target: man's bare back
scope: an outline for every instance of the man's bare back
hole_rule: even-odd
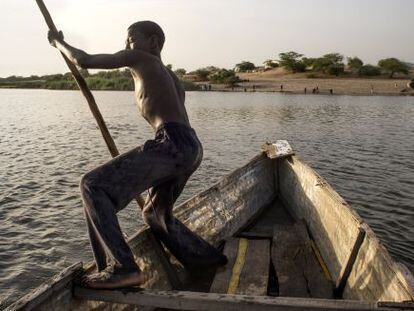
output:
[[[182,191],[188,179],[201,163],[203,152],[203,148],[195,132],[190,126],[188,116],[184,106],[185,94],[176,75],[161,62],[160,54],[164,41],[164,35],[160,27],[152,22],[146,21],[133,24],[128,30],[128,35],[125,49],[114,54],[102,54],[90,55],[67,44],[63,39],[63,34],[49,33],[50,43],[61,51],[74,63],[83,68],[108,69],[128,67],[134,79],[136,100],[142,115],[149,123],[156,133],[154,139],[119,156],[84,175],[81,181],[81,191],[84,204],[87,225],[98,273],[86,276],[81,280],[85,286],[96,288],[115,288],[141,285],[145,278],[135,261],[134,256],[123,236],[116,215],[123,208],[138,194],[148,189],[148,197],[142,212],[142,218],[150,227],[155,235],[187,269],[199,269],[206,266],[223,265],[228,261],[217,249],[191,231],[173,216],[173,205]]]

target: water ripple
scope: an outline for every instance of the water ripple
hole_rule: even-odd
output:
[[[406,264],[414,271],[414,156],[414,106],[411,99],[403,97],[297,96],[258,93],[244,94],[209,93],[187,93],[187,106],[190,118],[204,146],[204,160],[199,169],[191,178],[178,202],[182,202],[210,185],[257,154],[262,143],[279,139],[288,139],[303,158],[319,171],[359,213],[368,222],[396,259]],[[71,263],[92,258],[87,237],[78,185],[83,174],[111,158],[83,99],[77,91],[0,90],[0,187],[0,269],[1,299],[13,300]],[[150,127],[139,117],[130,92],[96,92],[97,101],[120,150],[125,151],[143,143],[153,135]],[[136,206],[132,204],[120,213],[120,222],[124,231],[131,233],[142,223]]]

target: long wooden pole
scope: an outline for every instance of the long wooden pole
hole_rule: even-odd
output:
[[[76,66],[62,53],[61,53],[75,80],[80,90],[86,99],[90,109],[97,123],[107,146],[112,157],[115,157],[119,155],[119,152],[112,137],[111,136],[104,120],[100,112],[93,95],[89,89],[84,78],[82,76]],[[51,31],[57,33],[58,31],[43,1],[44,0],[36,0],[37,3],[45,19],[46,23]],[[143,197],[140,195],[135,198],[140,208],[143,208],[145,201]]]

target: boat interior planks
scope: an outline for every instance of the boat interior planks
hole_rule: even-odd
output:
[[[273,231],[275,225],[284,224],[293,224],[294,220],[285,207],[281,199],[277,198],[268,206],[252,221],[245,226],[240,232],[236,234],[238,237],[255,238],[268,238],[270,241],[273,237]]]
[[[242,294],[258,296],[263,296],[267,295],[269,269],[270,261],[270,241],[266,240],[260,240],[240,238],[241,239],[232,238],[227,241],[223,252],[228,256],[229,262],[227,265],[218,269],[209,292],[217,293],[234,294]]]
[[[223,251],[229,258],[228,265],[215,271],[199,271],[207,276],[203,279],[184,270],[181,265],[174,264],[174,258],[160,256],[160,251],[156,249],[148,227],[141,227],[128,241],[139,266],[145,274],[147,280],[142,289],[112,290],[92,290],[75,286],[75,277],[81,272],[90,273],[95,269],[92,263],[83,266],[78,264],[63,271],[10,306],[5,310],[151,310],[155,308],[165,308],[179,310],[402,310],[414,310],[414,280],[410,271],[403,265],[394,261],[369,227],[327,182],[297,156],[287,156],[271,159],[262,152],[245,165],[237,169],[209,188],[174,209],[177,218],[191,229],[217,247],[227,241]]]
[[[333,298],[333,284],[325,275],[312,248],[311,242],[304,223],[300,222],[291,225],[275,226],[272,249],[272,259],[277,275],[279,290],[279,296],[294,297]]]

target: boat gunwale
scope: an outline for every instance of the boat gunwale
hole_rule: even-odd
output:
[[[382,244],[368,224],[364,221],[354,208],[348,204],[332,186],[319,174],[299,156],[293,155],[293,159],[298,161],[314,173],[323,186],[342,207],[348,210],[356,222],[362,227],[367,227],[375,240],[381,247],[386,257],[390,259],[394,271],[399,271],[396,274],[401,284],[409,292],[414,293],[414,279],[411,273],[405,265],[392,259],[387,249]],[[29,310],[44,302],[58,288],[63,288],[71,282],[76,274],[74,270],[69,276],[65,276],[63,272],[67,271],[76,266],[76,271],[82,270],[82,263],[77,263],[64,269],[57,274],[46,280],[46,281],[23,296],[15,302],[5,308],[5,310],[13,310],[17,307],[20,309],[25,308],[34,301],[35,305],[29,307]],[[231,177],[234,176],[259,160],[267,158],[265,152],[260,152],[244,165],[235,169],[222,177],[210,187],[196,194],[175,208],[174,211],[177,217],[183,216],[187,213],[191,213],[197,206],[190,203],[200,197],[207,197],[211,192],[220,187],[231,182]],[[146,231],[151,229],[145,224],[138,228],[136,232],[128,238],[128,244],[134,244]],[[37,291],[40,293],[31,300],[26,301],[26,305],[21,303]],[[402,302],[392,302],[394,306],[398,308],[407,306]],[[92,261],[83,266],[88,269],[92,269],[95,265]],[[278,161],[289,161],[289,157],[284,159],[273,159],[274,163]],[[44,286],[49,283],[50,288]],[[277,166],[277,170],[279,174],[279,167]],[[276,183],[280,182],[278,177]],[[373,302],[367,300],[362,302]],[[386,304],[385,301],[380,303]],[[357,300],[349,300],[352,301],[359,301]]]
[[[354,264],[357,259],[358,253],[364,242],[368,239],[378,247],[386,262],[390,264],[390,268],[395,275],[397,281],[405,291],[407,295],[411,297],[411,301],[414,301],[414,277],[410,270],[402,263],[397,261],[392,258],[387,248],[383,244],[369,225],[347,201],[329,184],[327,180],[323,177],[299,156],[296,154],[288,158],[282,159],[279,161],[288,161],[289,163],[289,167],[295,166],[295,161],[299,162],[301,166],[313,173],[318,181],[317,185],[322,187],[339,206],[347,211],[357,225],[358,230],[364,231],[364,235],[362,243],[359,245],[356,256],[351,264],[351,274],[352,272]],[[282,195],[280,196],[286,206],[293,214],[297,219],[298,217],[290,207],[289,201],[288,203]],[[348,283],[348,276],[346,277],[344,288]],[[279,174],[280,172],[280,162],[279,162],[277,168]],[[338,280],[337,285],[343,280]],[[278,182],[282,182],[280,178]],[[280,184],[278,189],[281,189]]]

